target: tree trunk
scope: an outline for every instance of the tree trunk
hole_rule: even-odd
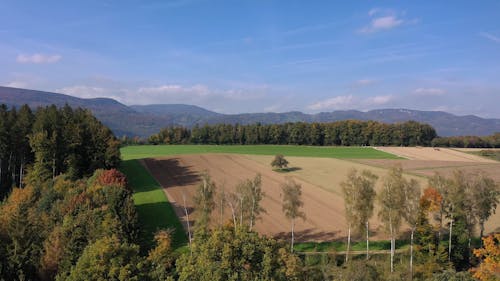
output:
[[[391,245],[390,262],[391,273],[395,272],[394,271],[393,263],[394,261],[394,237],[392,223],[391,221],[389,225],[390,229]]]
[[[350,248],[351,234],[351,228],[349,224],[348,229],[348,237],[347,248],[345,260],[346,264],[348,261]]]
[[[411,234],[410,251],[410,280],[413,280],[413,247],[414,233],[415,229],[414,226],[411,230]]]
[[[230,207],[231,209],[233,220],[234,229],[236,232],[237,224],[235,210],[233,205],[232,202],[229,202]]]
[[[252,202],[252,206],[250,218],[250,225],[249,230],[252,231],[254,218],[255,204],[255,198],[253,195]]]
[[[243,202],[243,197],[244,196],[240,197],[240,225],[241,229],[243,225],[243,204],[242,206]]]
[[[480,239],[481,247],[483,247],[483,243],[484,227],[484,222],[482,221],[480,221]]]
[[[294,243],[294,219],[292,219],[291,222],[291,251],[293,254],[294,247],[293,249]]]
[[[23,182],[23,172],[24,160],[22,160],[20,167],[19,183],[19,187],[22,188]]]
[[[369,223],[370,222],[366,221],[366,260],[370,259],[369,258]]]
[[[451,247],[452,238],[452,234],[453,222],[453,218],[452,216],[450,223],[449,240],[449,250],[448,248],[449,256],[449,261],[451,261],[451,253],[452,245]]]
[[[186,217],[188,232],[188,236],[190,248],[191,248],[191,245],[192,239],[190,227],[189,214],[187,210],[186,203],[185,193],[184,195],[183,193],[183,197],[184,209]]]

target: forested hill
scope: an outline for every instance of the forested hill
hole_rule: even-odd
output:
[[[423,111],[403,109],[382,109],[365,112],[353,110],[326,112],[315,114],[306,114],[301,112],[267,113],[221,114],[191,105],[174,104],[156,105],[127,106],[112,99],[101,98],[95,99],[82,99],[62,94],[5,87],[0,87],[0,103],[18,107],[23,104],[27,104],[32,108],[42,105],[55,104],[61,106],[67,103],[73,107],[82,107],[90,109],[96,117],[113,130],[116,136],[126,135],[146,137],[158,132],[163,128],[173,125],[191,127],[195,125],[226,123],[227,124],[252,124],[256,123],[269,124],[278,124],[290,122],[330,122],[349,119],[362,120],[372,120],[387,123],[402,122],[411,120],[432,125],[440,136],[476,135],[480,136],[491,135],[496,132],[500,132],[500,119],[486,119],[471,115],[463,116],[458,116],[444,112],[432,111]]]

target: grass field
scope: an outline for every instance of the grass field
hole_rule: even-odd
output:
[[[282,154],[286,156],[321,157],[347,159],[398,159],[398,157],[392,154],[380,151],[370,147],[331,147],[280,145],[142,145],[138,146],[125,146],[121,150],[123,160],[150,158],[154,157],[187,154],[218,153],[243,154],[264,155],[271,155]]]
[[[166,229],[170,228],[174,230],[173,239],[173,247],[176,248],[186,244],[188,239],[183,231],[182,226],[171,205],[168,201],[164,193],[162,188],[143,166],[136,160],[127,160],[122,162],[120,169],[127,177],[130,184],[134,191],[133,198],[138,214],[141,227],[140,241],[142,250],[148,250],[153,244],[153,237],[155,232],[159,229]]]

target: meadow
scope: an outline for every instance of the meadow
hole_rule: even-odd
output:
[[[389,153],[377,150],[371,147],[345,147],[323,146],[309,146],[287,145],[138,145],[136,146],[126,146],[121,149],[122,159],[124,160],[150,158],[154,158],[162,156],[166,156],[188,154],[217,153],[238,154],[263,155],[271,155],[282,154],[287,156],[310,157],[349,159],[398,159],[399,157]]]

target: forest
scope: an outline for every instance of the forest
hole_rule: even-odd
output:
[[[23,187],[24,178],[29,175],[34,179],[42,181],[55,178],[59,174],[66,174],[71,180],[92,175],[95,169],[117,167],[120,161],[119,143],[111,131],[93,116],[90,111],[79,108],[75,109],[68,106],[57,108],[56,106],[40,107],[33,112],[26,104],[18,109],[12,108],[8,109],[5,105],[0,105],[0,200],[10,191],[12,186]]]
[[[431,142],[432,146],[441,147],[471,148],[500,148],[500,132],[494,134],[490,136],[464,136],[444,137],[440,137],[436,138]]]
[[[162,130],[158,133],[149,137],[148,143],[154,144],[281,144],[325,146],[390,146],[429,146],[437,135],[435,130],[430,125],[411,121],[393,124],[389,124],[372,121],[347,120],[330,123],[306,123],[302,122],[265,125],[259,123],[250,125],[236,125],[226,124],[195,126],[190,129],[183,127],[169,127]]]

